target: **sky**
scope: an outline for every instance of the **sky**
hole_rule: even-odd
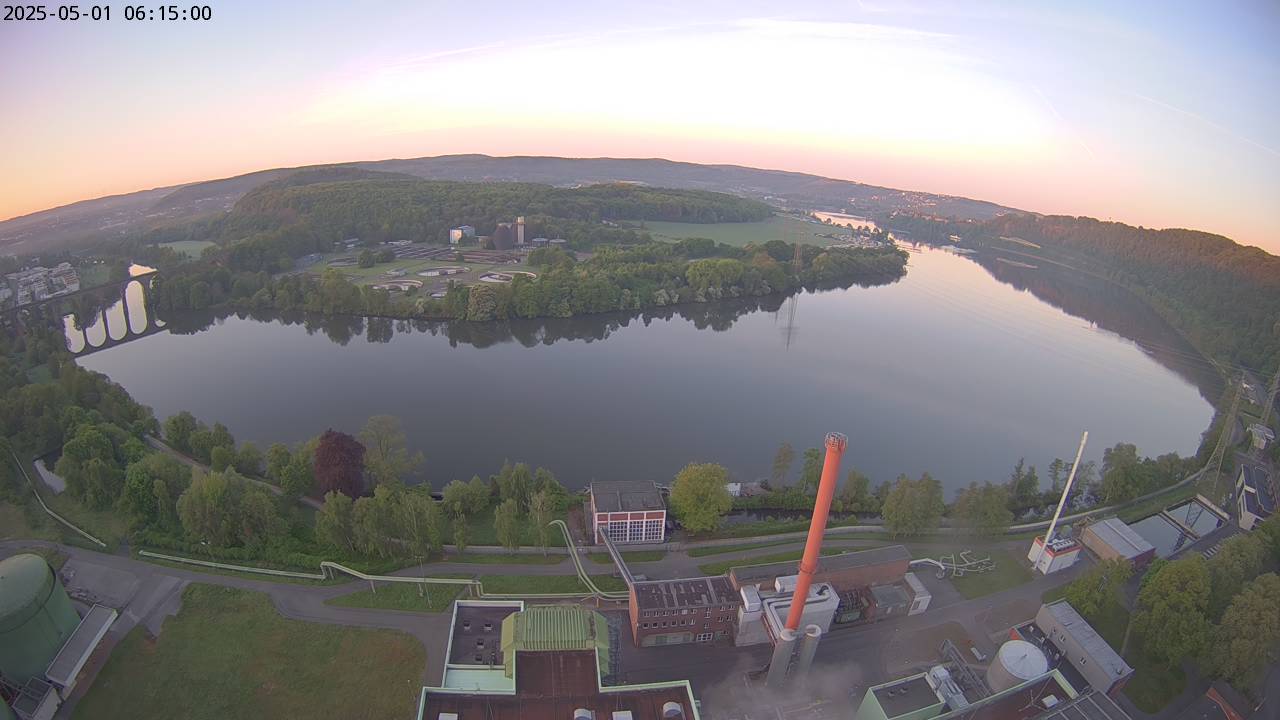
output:
[[[210,1],[212,21],[127,21],[116,4],[110,21],[0,22],[0,219],[84,199],[283,166],[459,153],[664,158],[792,170],[898,188],[973,197],[1037,212],[1087,215],[1152,227],[1187,227],[1215,232],[1280,254],[1280,2],[923,2],[919,0],[672,2],[253,2]]]

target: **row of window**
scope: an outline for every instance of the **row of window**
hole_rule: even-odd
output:
[[[687,621],[667,621],[648,623],[641,623],[640,626],[643,629],[655,629],[673,627],[691,627],[695,624],[692,619]],[[709,629],[710,623],[703,623],[702,628],[704,631]]]
[[[664,537],[664,520],[657,520],[640,520],[632,521],[626,520],[610,521],[604,531],[613,542],[661,542]]]
[[[696,614],[698,609],[683,608],[678,610],[658,610],[642,611],[640,616],[647,617],[653,617],[676,616],[692,614]],[[720,612],[730,612],[733,608],[730,606],[703,607],[705,617],[709,617],[713,610]]]

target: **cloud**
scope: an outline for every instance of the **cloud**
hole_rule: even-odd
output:
[[[1197,121],[1227,136],[1279,157],[1280,151],[1243,135],[1198,114],[1141,94],[1133,94],[1139,99],[1169,111],[1179,114]]]

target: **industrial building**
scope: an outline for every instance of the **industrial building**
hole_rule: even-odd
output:
[[[74,686],[79,672],[117,616],[116,610],[96,605],[90,608],[82,621],[53,568],[41,556],[24,553],[0,560],[0,717],[7,717],[6,710],[22,720],[50,718]]]
[[[80,289],[80,280],[77,270],[68,263],[64,262],[52,268],[38,266],[5,275],[10,292],[5,294],[13,299],[17,306],[75,292]]]
[[[1103,560],[1115,558],[1123,558],[1131,562],[1136,571],[1144,568],[1155,558],[1155,550],[1154,546],[1116,516],[1088,525],[1081,535],[1082,544]]]
[[[1259,450],[1265,450],[1271,443],[1275,441],[1275,432],[1270,428],[1260,423],[1253,423],[1248,426],[1248,433],[1250,434],[1253,448]]]
[[[1081,549],[1081,545],[1071,538],[1057,537],[1053,538],[1045,548],[1044,543],[1044,537],[1037,536],[1034,540],[1027,556],[1037,570],[1044,574],[1053,573],[1071,566],[1078,560]]]
[[[887,585],[902,582],[908,570],[911,557],[905,546],[894,545],[860,551],[818,557],[814,581],[829,583],[839,592],[852,591],[876,585]],[[736,591],[747,585],[772,586],[779,577],[796,574],[796,563],[791,561],[731,568],[730,579]]]
[[[452,245],[457,245],[463,242],[468,241],[476,237],[475,228],[469,225],[464,225],[453,228],[449,230],[449,243]]]
[[[666,509],[663,499],[655,483],[651,481],[607,481],[591,483],[589,493],[590,510],[594,528],[593,539],[596,544],[602,543],[602,536],[607,533],[613,543],[661,543],[665,540]]]
[[[545,719],[610,720],[657,718],[676,720],[699,720],[698,708],[688,680],[636,685],[611,685],[606,683],[612,659],[605,619],[597,613],[579,605],[525,606],[521,602],[456,601],[441,687],[424,687],[419,700],[418,720],[490,720]],[[492,657],[482,652],[478,663],[473,648],[496,643],[499,650]]]
[[[733,636],[737,621],[740,600],[725,576],[636,582],[630,586],[629,614],[633,638],[636,646],[652,646],[723,640]]]
[[[1112,693],[1120,689],[1134,674],[1134,670],[1084,619],[1067,601],[1062,600],[1053,603],[1042,605],[1035,618],[1035,624],[1062,654],[1080,673],[1093,689],[1106,693]]]
[[[1238,522],[1241,528],[1247,531],[1252,530],[1254,526],[1272,515],[1276,507],[1275,491],[1268,474],[1262,467],[1247,463],[1241,463],[1235,484],[1238,514]]]

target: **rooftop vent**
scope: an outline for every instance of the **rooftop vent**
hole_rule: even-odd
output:
[[[612,712],[612,720],[633,720],[633,715],[631,711],[627,710],[617,711]]]
[[[662,716],[664,720],[680,720],[684,718],[684,712],[681,704],[673,701],[665,702],[662,708]]]
[[[573,720],[594,720],[595,716],[593,711],[585,708],[579,708],[574,710],[572,716]]]

